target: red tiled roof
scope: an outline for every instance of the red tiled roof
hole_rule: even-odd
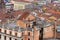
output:
[[[52,15],[57,17],[58,19],[60,16],[60,12],[58,12],[53,9],[48,9],[50,8],[46,6],[42,6],[46,8],[47,8],[46,12],[51,13],[52,13]]]
[[[17,10],[19,11],[15,11],[7,14],[5,13],[0,13],[0,19],[4,19],[6,17],[15,16],[21,14],[22,14],[23,11],[21,10]]]
[[[22,20],[26,18],[29,14],[28,12],[24,12],[22,16],[21,14],[21,18],[20,16],[19,20]]]

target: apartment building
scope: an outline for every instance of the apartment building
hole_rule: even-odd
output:
[[[14,18],[15,21],[12,20],[12,21],[10,20],[10,21],[7,21],[7,22],[6,21],[2,23],[0,22],[2,24],[0,25],[0,38],[1,40],[40,40],[41,34],[40,34],[40,25],[43,27],[42,25],[43,25],[43,21],[40,21],[36,19],[39,19],[39,17],[41,18],[41,16],[39,16],[38,18],[36,18],[37,17],[37,15],[40,15],[38,12],[35,11],[32,12],[32,11],[31,12],[29,11],[29,12],[26,12],[27,10],[24,11],[24,13],[23,12],[20,12],[20,11],[14,12],[15,15],[17,13],[19,15],[21,13],[22,15],[21,16],[16,16],[16,20],[15,17]],[[55,26],[54,26],[54,24],[51,23],[46,21],[46,20],[44,25],[44,32],[43,35],[44,35],[43,38],[53,38],[55,34],[54,34],[55,31],[53,30]],[[33,25],[33,22],[35,23],[35,22],[39,24],[37,27],[37,24],[35,24]],[[39,23],[42,23],[42,24],[39,24]],[[49,33],[49,35],[46,34]],[[29,21],[30,19],[31,21]],[[44,19],[43,17],[42,18]],[[17,19],[19,19],[17,20]],[[9,16],[8,16],[9,17]],[[5,20],[5,19],[4,19]],[[36,20],[36,21],[35,21]],[[5,23],[6,22],[6,23]],[[31,23],[30,23],[31,22]]]
[[[41,40],[41,37],[43,37],[43,38],[57,38],[55,37],[56,35],[55,33],[56,33],[55,27],[56,27],[55,21],[57,18],[60,18],[60,12],[56,12],[56,11],[54,11],[54,10],[50,9],[47,8],[47,11],[49,14],[46,13],[40,13],[40,11],[36,9],[30,9],[30,10],[29,9],[27,10],[27,9],[22,10],[22,13],[21,10],[15,11],[9,14],[0,14],[0,19],[2,19],[4,21],[0,22],[0,38],[1,40]],[[16,4],[15,6],[19,6],[19,7],[16,8],[19,9],[20,6],[19,5],[20,5],[20,2],[18,2],[18,4]],[[21,2],[22,3],[22,5],[25,5],[30,3],[26,3],[26,4],[24,2]],[[44,30],[41,30],[43,28]],[[51,14],[50,16],[49,14]],[[57,30],[58,32],[59,30]],[[4,15],[2,16],[2,15]],[[11,17],[11,16],[13,16]],[[5,21],[5,20],[7,20]],[[14,3],[14,2],[13,2]],[[19,5],[18,4],[19,4]],[[43,14],[43,15],[42,15]],[[56,17],[57,17],[57,18]],[[1,20],[0,20],[1,21]],[[58,29],[58,28],[57,29]]]

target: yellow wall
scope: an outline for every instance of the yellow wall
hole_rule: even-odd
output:
[[[25,5],[27,5],[31,3],[21,2],[12,1],[12,2],[14,5],[14,10],[16,10],[25,9]]]

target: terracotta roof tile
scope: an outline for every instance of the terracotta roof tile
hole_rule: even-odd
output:
[[[17,10],[19,11],[15,11],[7,14],[5,13],[0,13],[0,19],[5,19],[3,18],[13,16],[17,15],[22,14],[23,11],[21,10]]]
[[[58,19],[60,16],[60,12],[57,12],[53,9],[49,9],[49,8],[45,6],[47,9],[47,11],[45,12],[52,13],[52,15],[57,17]]]
[[[24,12],[22,16],[21,14],[21,18],[20,16],[19,20],[22,20],[26,18],[29,14],[28,12]]]

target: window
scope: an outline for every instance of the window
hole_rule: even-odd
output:
[[[30,24],[28,27],[30,28]]]
[[[33,22],[34,27],[36,24],[36,22]]]
[[[11,30],[10,32],[10,36],[12,34]]]
[[[28,36],[30,36],[30,32],[28,32]]]
[[[7,31],[5,29],[4,33],[5,31],[5,35]]]
[[[30,38],[27,39],[30,40]]]
[[[17,36],[17,33],[15,33],[15,36]]]
[[[11,36],[10,39],[11,40],[12,40]]]
[[[6,40],[6,36],[4,36],[4,39]]]
[[[23,33],[22,31],[22,35],[23,37]]]
[[[15,40],[17,40],[16,38]]]
[[[23,40],[22,38],[21,40]]]
[[[1,38],[1,33],[0,35],[0,40]]]
[[[59,32],[60,32],[60,25],[57,25],[56,27],[56,31]]]

